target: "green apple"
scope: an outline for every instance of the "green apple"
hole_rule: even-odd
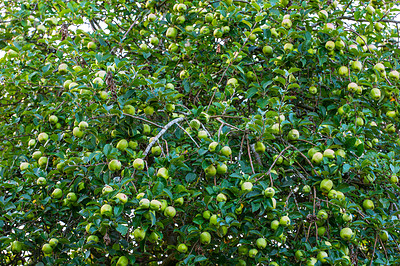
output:
[[[164,215],[171,218],[175,217],[176,213],[176,209],[172,206],[167,206],[169,207],[166,207],[164,211]]]
[[[319,226],[317,230],[318,237],[319,236],[321,237],[324,236],[327,230],[326,231],[326,227],[322,226]]]
[[[388,133],[393,133],[397,130],[396,129],[394,125],[390,123],[391,124],[386,125],[386,128],[385,128]]]
[[[389,78],[393,80],[398,81],[400,77],[400,75],[398,71],[396,70],[394,70],[389,73]]]
[[[64,63],[61,63],[58,67],[58,71],[60,74],[64,74],[68,72],[67,71],[68,65]]]
[[[221,193],[219,193],[216,198],[217,201],[220,202],[226,202],[227,200],[227,196],[225,194]]]
[[[28,143],[29,148],[30,147],[32,147],[36,144],[36,140],[34,139],[30,139]]]
[[[283,226],[289,226],[290,224],[290,218],[287,216],[282,216],[280,219],[279,224]]]
[[[326,211],[322,209],[320,210],[319,210],[317,214],[317,218],[321,220],[326,220],[328,219],[328,215]]]
[[[51,245],[46,243],[46,245],[45,243],[42,247],[42,250],[44,254],[51,254],[53,251],[53,247],[52,249]]]
[[[82,138],[84,136],[84,132],[79,129],[81,128],[77,127],[74,127],[73,131],[73,135],[77,138]]]
[[[122,193],[117,193],[115,196],[116,198],[120,200],[120,203],[121,201],[124,205],[128,200],[128,198],[126,194]]]
[[[175,39],[176,37],[178,32],[177,29],[173,27],[169,27],[166,32],[166,37],[168,38]]]
[[[151,232],[151,233],[148,238],[148,240],[152,243],[157,243],[158,239],[159,239],[159,235],[155,232]]]
[[[370,93],[372,99],[377,100],[379,100],[381,97],[381,90],[377,88],[373,88]]]
[[[66,195],[66,200],[69,202],[76,202],[77,200],[77,195],[73,192],[71,192]]]
[[[108,194],[114,190],[111,186],[107,185],[105,185],[102,190],[102,194],[104,195]]]
[[[177,248],[177,250],[181,253],[186,253],[188,250],[188,248],[185,244],[181,243],[183,244],[179,244]]]
[[[390,183],[394,184],[398,183],[399,180],[398,179],[397,175],[393,175],[395,174],[391,175],[390,179]]]
[[[214,165],[209,165],[208,167],[204,169],[206,176],[215,176],[216,174],[216,167],[215,169]]]
[[[298,261],[302,261],[305,260],[305,252],[302,250],[298,250],[295,252],[295,256]]]
[[[81,66],[77,65],[76,65],[72,67],[75,72],[79,72],[83,70],[83,68]]]
[[[203,244],[209,244],[211,241],[211,234],[208,232],[202,232],[200,235],[200,242]]]
[[[165,179],[168,179],[169,176],[168,169],[167,169],[163,167],[164,168],[160,168],[157,172],[157,177],[161,177]]]
[[[209,144],[208,150],[211,152],[214,152],[217,146],[218,146],[218,142],[214,142],[216,141],[212,142]]]
[[[198,131],[198,138],[203,139],[207,138],[208,136],[207,132],[203,130],[199,130],[201,131]]]
[[[59,199],[63,196],[63,193],[61,189],[60,188],[56,188],[56,190],[55,188],[51,195],[52,198]]]
[[[154,36],[150,39],[150,43],[154,46],[158,46],[159,42],[159,38],[158,38],[155,36]]]
[[[162,151],[160,146],[153,146],[151,149],[151,151],[152,155],[157,156],[159,156],[162,152]]]
[[[201,124],[199,120],[195,119],[194,119],[192,120],[191,120],[189,124],[192,129],[198,130],[200,128]]]
[[[205,211],[204,211],[202,215],[204,219],[209,220],[210,220],[211,216],[211,212],[207,210]]]
[[[104,82],[102,78],[98,77],[94,78],[96,79],[93,79],[92,83],[97,85],[101,87],[102,86],[104,85]]]
[[[362,62],[358,61],[353,61],[351,64],[352,69],[358,72],[362,70]]]
[[[50,116],[49,117],[49,122],[53,124],[55,124],[59,121],[58,120],[57,116],[53,115],[52,115]]]
[[[325,48],[330,51],[333,51],[335,48],[335,42],[331,41],[329,41],[325,44]]]
[[[386,115],[391,118],[395,118],[396,116],[396,111],[388,111],[387,110]]]
[[[267,45],[265,47],[264,45],[262,52],[263,50],[264,55],[268,55],[266,56],[272,55],[273,51],[273,48],[271,46]]]
[[[32,158],[36,160],[37,160],[42,156],[42,152],[40,151],[36,151],[32,154]]]
[[[153,199],[152,201],[151,199],[150,205],[150,209],[154,210],[158,210],[157,211],[161,209],[162,203],[160,201]]]
[[[329,191],[333,188],[333,184],[332,180],[328,179],[325,179],[321,181],[320,185],[320,189],[325,193],[329,193]]]
[[[385,73],[385,66],[381,63],[376,63],[378,64],[374,65],[374,69],[376,70],[381,74]]]
[[[275,231],[277,230],[280,224],[281,223],[277,220],[273,220],[271,223],[271,229]]]
[[[347,212],[346,212],[342,214],[342,217],[343,221],[347,223],[347,222],[351,222],[353,218],[352,214]]]
[[[339,51],[340,50],[344,49],[346,44],[345,43],[343,40],[339,39],[337,41],[336,39],[335,45],[335,49],[336,47]]]
[[[250,249],[248,254],[250,258],[255,258],[258,252],[258,250],[253,248],[254,249]]]
[[[227,165],[224,163],[218,163],[217,165],[216,172],[217,170],[217,174],[225,174],[227,171]]]
[[[43,177],[40,177],[38,178],[36,183],[38,184],[36,185],[42,186],[47,184],[47,180]]]
[[[69,85],[69,89],[71,90],[75,87],[79,86],[79,84],[75,82],[71,82]]]
[[[374,208],[374,204],[372,200],[367,199],[363,201],[363,207],[365,210],[369,209],[373,210]]]
[[[95,235],[90,235],[89,237],[88,235],[87,242],[88,243],[90,242],[97,243],[99,242],[99,237]]]
[[[264,196],[271,198],[274,197],[275,193],[275,189],[273,187],[269,187],[265,189],[264,192]]]
[[[352,238],[353,234],[353,233],[352,229],[351,229],[347,227],[342,229],[341,229],[340,233],[340,237],[344,240],[350,240]]]
[[[285,28],[288,29],[292,27],[292,21],[289,19],[284,19],[283,18],[282,23],[281,25]]]
[[[256,245],[259,249],[263,249],[267,246],[267,242],[265,238],[258,238],[256,241]]]
[[[289,43],[286,43],[284,46],[284,50],[286,53],[290,53],[289,52],[293,51],[293,44]]]
[[[249,192],[252,191],[253,185],[251,182],[244,182],[243,184],[242,182],[241,189],[241,190],[245,192]]]
[[[272,125],[271,130],[272,134],[279,135],[282,133],[281,127],[279,123],[274,123],[276,124]]]
[[[38,136],[38,141],[41,143],[45,143],[48,139],[49,138],[48,134],[43,132],[44,133],[40,133]]]
[[[127,104],[129,105],[124,105],[123,110],[124,113],[131,115],[135,115],[135,108],[131,105]]]
[[[209,220],[210,224],[213,225],[217,225],[218,223],[218,216],[215,214],[211,215],[211,216]]]
[[[11,245],[11,251],[15,254],[21,252],[23,247],[23,243],[17,240],[16,240],[12,242]]]
[[[231,148],[229,146],[225,146],[221,149],[220,153],[221,151],[221,154],[227,157],[229,157],[232,153]]]
[[[139,205],[140,209],[148,209],[150,206],[150,200],[147,199],[147,198],[143,198],[139,201]]]
[[[116,266],[127,266],[129,263],[129,261],[127,257],[125,256],[121,256],[120,258],[119,256],[118,262],[117,260]]]
[[[89,50],[93,50],[97,48],[97,47],[96,43],[95,43],[91,41],[92,42],[89,42],[87,43],[87,47]]]
[[[323,157],[326,157],[330,159],[334,159],[335,157],[335,152],[331,149],[326,149],[323,154]]]
[[[349,71],[347,67],[345,66],[341,66],[338,70],[338,74],[341,76],[347,76],[349,75]]]
[[[265,145],[262,142],[258,141],[260,142],[256,142],[254,146],[256,152],[259,153],[263,154],[264,153],[266,149]]]
[[[136,228],[133,233],[133,235],[136,241],[140,242],[140,241],[144,240],[144,239],[146,235],[146,233],[143,228]]]
[[[328,198],[330,199],[334,199],[337,198],[338,193],[337,192],[336,190],[332,189],[331,189],[328,194]]]
[[[328,261],[327,260],[326,258],[328,257],[328,255],[325,251],[321,251],[317,254],[317,258],[320,262],[324,263]]]
[[[146,106],[146,109],[145,107],[144,112],[145,114],[150,116],[154,114],[154,108],[151,106]]]
[[[134,169],[139,170],[143,170],[145,165],[144,160],[143,160],[139,158],[138,158],[134,160],[133,165]]]
[[[111,205],[107,204],[103,204],[100,210],[101,215],[104,216],[112,216],[112,214],[113,210]]]
[[[130,148],[134,150],[138,147],[138,143],[135,141],[131,141],[133,140],[129,141],[128,145],[129,147]]]
[[[111,171],[119,171],[121,168],[121,162],[118,160],[115,159],[111,160],[108,164],[108,169]]]
[[[306,193],[310,193],[311,189],[312,188],[308,185],[304,185],[302,189],[302,192],[308,194]]]
[[[309,92],[310,94],[315,95],[318,93],[318,89],[314,86],[310,86],[312,87],[309,87]]]
[[[322,162],[323,158],[323,154],[321,152],[317,152],[312,156],[312,160],[311,161],[315,164],[319,165]]]
[[[28,169],[30,165],[28,162],[21,162],[20,165],[20,170],[23,171]]]
[[[299,131],[295,129],[293,129],[289,131],[288,135],[288,139],[292,141],[299,139]]]
[[[56,247],[59,241],[57,241],[59,240],[55,238],[51,238],[49,241],[50,246],[54,248],[55,247]]]
[[[385,242],[388,240],[389,236],[388,232],[386,230],[382,230],[379,232],[379,236],[382,241]]]
[[[128,141],[124,139],[123,139],[121,140],[120,140],[117,144],[116,148],[122,151],[125,151],[128,146]]]

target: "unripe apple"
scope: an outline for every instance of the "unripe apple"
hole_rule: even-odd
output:
[[[368,42],[368,40],[366,36],[361,35],[356,37],[356,42],[360,45],[366,45]]]
[[[223,35],[223,31],[220,29],[218,28],[214,30],[213,35],[215,38],[221,38]]]
[[[372,200],[367,199],[363,201],[363,207],[365,210],[369,209],[373,210],[374,208],[374,204]]]
[[[69,202],[76,202],[78,198],[77,199],[77,195],[73,192],[71,192],[66,195],[66,200]]]
[[[328,215],[326,211],[322,209],[323,210],[319,210],[317,214],[317,218],[321,220],[326,220],[328,219]]]
[[[299,131],[295,129],[293,129],[289,131],[288,135],[288,139],[291,141],[298,140],[299,138]]]
[[[16,240],[12,242],[11,247],[11,251],[15,254],[21,252],[23,247],[23,243],[17,240]]]
[[[154,46],[158,46],[159,42],[159,38],[158,38],[155,36],[154,36],[150,39],[150,43]]]
[[[113,212],[112,206],[108,204],[104,204],[104,206],[103,204],[100,210],[101,215],[104,216],[112,216],[112,210]]]
[[[209,145],[208,149],[210,152],[214,152],[217,146],[218,146],[218,142],[211,142]]]
[[[335,48],[341,50],[345,48],[345,42],[343,40],[339,39],[337,40],[336,40],[335,44]]]
[[[111,186],[107,185],[105,185],[102,190],[102,194],[105,195],[113,191],[114,190]]]
[[[298,250],[295,252],[295,256],[298,261],[302,261],[305,260],[305,252],[302,250]]]
[[[267,45],[265,47],[264,45],[262,52],[263,50],[264,55],[272,55],[273,51],[273,48],[271,46]]]
[[[249,257],[251,258],[255,258],[258,252],[258,250],[253,248],[254,249],[250,249],[248,255],[249,253]]]
[[[173,27],[169,27],[166,32],[166,37],[168,38],[175,39],[176,37],[178,32],[177,29]]]
[[[115,197],[120,200],[120,203],[121,201],[124,205],[128,200],[128,198],[126,194],[122,193],[117,193]]]
[[[271,198],[274,197],[275,193],[275,189],[271,187],[269,187],[265,189],[264,192],[264,196]]]
[[[206,176],[215,176],[216,174],[216,169],[213,165],[209,165],[208,167],[204,169]]]
[[[393,175],[395,174],[391,175],[390,179],[390,183],[394,184],[398,183],[399,180],[398,179],[397,175]]]
[[[389,236],[387,231],[386,230],[382,230],[379,232],[379,236],[382,241],[385,242],[388,240]]]
[[[351,222],[353,218],[353,217],[351,213],[347,213],[347,212],[343,214],[342,217],[343,221],[346,222]]]
[[[211,234],[208,232],[202,232],[200,235],[200,242],[203,244],[209,244],[211,241]]]
[[[326,10],[322,10],[318,12],[318,16],[320,19],[325,20],[328,18],[328,14]]]
[[[146,135],[150,134],[151,129],[149,125],[147,124],[143,124],[143,134]]]
[[[333,184],[332,180],[328,179],[325,179],[321,181],[320,185],[320,189],[325,193],[329,193],[329,191],[333,188]]]
[[[82,138],[84,136],[84,132],[79,129],[79,127],[74,127],[73,131],[73,135],[77,138]]]
[[[127,266],[129,263],[129,261],[127,257],[125,256],[121,256],[120,258],[119,256],[118,262],[117,260],[116,266]]]
[[[143,160],[139,158],[138,158],[136,159],[135,159],[133,163],[133,167],[137,170],[143,170],[145,165]]]
[[[176,211],[174,207],[172,206],[167,206],[169,207],[165,208],[164,213],[165,216],[172,218],[176,215]]]
[[[28,169],[30,165],[28,162],[21,162],[20,165],[20,170],[23,171]]]
[[[318,93],[318,89],[314,86],[311,86],[309,89],[309,93],[315,95]]]
[[[351,229],[347,227],[342,229],[341,229],[340,233],[340,237],[344,240],[350,240],[352,238],[353,234],[353,233],[352,229]]]
[[[68,72],[67,71],[68,65],[64,63],[61,63],[58,67],[58,71],[60,74],[64,74]]]
[[[349,75],[348,71],[349,72],[347,67],[345,66],[341,66],[338,71],[338,74],[341,76],[347,76]]]
[[[202,217],[207,220],[209,220],[211,216],[211,212],[207,210],[203,212]]]
[[[63,193],[61,189],[60,188],[56,188],[56,190],[55,188],[51,195],[52,198],[59,199],[62,197]]]
[[[168,173],[168,169],[167,169],[163,167],[164,168],[160,168],[157,173],[157,177],[161,177],[165,179],[168,179],[169,175]]]
[[[90,242],[96,243],[100,241],[99,240],[98,236],[94,235],[90,235],[87,239],[88,244]]]
[[[221,149],[220,153],[225,156],[228,157],[232,154],[231,148],[229,146],[225,146]]]
[[[75,87],[79,86],[79,84],[75,82],[72,82],[70,83],[68,88],[71,90]]]
[[[151,200],[150,205],[150,209],[154,210],[158,210],[157,211],[161,209],[162,203],[160,201],[156,200],[152,199],[154,200]]]
[[[109,170],[112,171],[119,171],[121,168],[121,162],[119,160],[113,159],[115,160],[111,160],[108,165]]]
[[[323,154],[323,156],[328,158],[331,159],[335,158],[335,152],[331,149],[326,149]]]
[[[263,249],[267,246],[267,242],[265,238],[258,238],[256,241],[256,245],[259,249]]]
[[[321,152],[317,152],[312,156],[312,160],[311,161],[316,164],[318,165],[322,162],[323,158],[323,154]]]
[[[244,182],[241,186],[241,190],[245,192],[249,192],[252,191],[253,185],[251,182]]]
[[[394,70],[389,73],[389,78],[393,80],[398,81],[400,77],[400,75],[398,71],[396,70]]]
[[[286,53],[290,53],[289,52],[293,51],[293,44],[289,43],[286,43],[284,46],[284,50]]]
[[[279,224],[283,226],[285,226],[285,227],[290,225],[290,218],[287,216],[282,216],[280,219]]]
[[[43,156],[39,158],[38,163],[40,167],[42,167],[46,166],[48,162],[48,158],[44,156]]]
[[[49,241],[50,246],[54,248],[55,247],[56,247],[59,241],[57,241],[59,240],[55,238],[51,238]]]
[[[259,153],[263,154],[264,153],[266,149],[265,145],[261,142],[256,142],[255,146],[254,147],[256,152]]]
[[[385,26],[380,22],[376,22],[374,25],[374,27],[377,32],[381,32],[384,28],[385,30]]]
[[[44,133],[40,133],[38,136],[38,141],[41,143],[45,143],[48,139],[49,138],[48,134],[43,132]]]
[[[53,251],[53,247],[52,249],[51,245],[46,243],[46,245],[45,243],[42,247],[42,250],[44,254],[51,254]]]
[[[277,220],[275,220],[271,222],[271,229],[275,231],[277,230],[280,224],[281,223]]]
[[[364,125],[364,121],[363,118],[359,117],[357,117],[356,121],[356,125],[359,126],[363,126]]]
[[[97,47],[96,43],[95,43],[91,41],[92,42],[89,42],[87,43],[87,47],[89,50],[93,50],[97,48]]]
[[[124,139],[120,140],[117,144],[116,148],[122,151],[126,150],[126,149],[128,146],[128,141]]]
[[[358,87],[357,83],[352,82],[350,83],[349,83],[347,87],[348,89],[349,90],[354,92],[357,91],[357,90],[359,86]]]
[[[154,108],[151,106],[146,106],[146,109],[145,107],[144,112],[145,114],[150,116],[154,114]]]
[[[226,202],[227,200],[227,196],[225,194],[221,193],[219,193],[216,198],[217,201],[220,202]]]
[[[317,258],[320,262],[324,263],[328,261],[327,260],[326,258],[328,257],[328,255],[325,251],[320,251],[317,256]]]
[[[337,198],[338,193],[337,192],[336,190],[332,189],[331,189],[328,194],[328,198],[330,199],[334,199]]]
[[[217,174],[225,174],[227,171],[227,165],[224,163],[218,163],[217,165],[216,172],[217,170]]]
[[[30,147],[33,147],[36,143],[35,139],[30,139],[28,143],[29,148]]]
[[[374,69],[378,71],[378,72],[382,74],[385,73],[385,66],[381,63],[377,63],[374,67]]]
[[[381,93],[380,89],[376,88],[373,88],[370,93],[372,99],[377,100],[379,100],[381,97]]]
[[[272,134],[276,135],[280,135],[282,133],[280,124],[278,123],[274,123],[276,124],[272,125],[271,130]]]
[[[395,126],[392,124],[388,124],[386,127],[386,131],[389,133],[394,133],[396,130]]]
[[[329,41],[325,44],[325,48],[330,51],[333,51],[335,48],[335,43],[333,41]]]
[[[287,29],[291,28],[292,26],[292,21],[289,19],[283,19],[282,24],[283,27]]]
[[[319,226],[317,230],[318,237],[319,236],[321,237],[324,236],[327,230],[326,231],[326,227],[322,226]]]
[[[52,114],[49,118],[49,122],[55,124],[59,121],[58,120],[57,116],[53,115]]]
[[[136,228],[133,233],[133,235],[136,241],[139,242],[143,240],[144,240],[144,239],[146,235],[146,233],[143,228]]]
[[[304,185],[302,189],[302,192],[305,193],[310,193],[311,189],[312,188],[308,185]]]
[[[177,250],[181,253],[186,253],[188,250],[188,248],[185,244],[181,243],[183,244],[179,244],[177,248]]]
[[[375,8],[370,4],[369,4],[366,9],[366,10],[368,14],[373,15],[375,12]]]
[[[361,71],[362,69],[362,63],[359,61],[353,61],[351,65],[352,69],[356,71]]]
[[[40,151],[36,151],[32,154],[32,158],[36,160],[37,160],[42,156],[42,152]]]
[[[40,177],[38,178],[36,184],[37,182],[37,185],[43,186],[47,184],[47,180],[43,177]]]

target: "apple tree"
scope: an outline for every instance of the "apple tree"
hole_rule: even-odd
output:
[[[399,112],[399,32],[398,7],[390,1],[314,0],[258,0],[174,1],[170,0],[44,1],[1,1],[0,44],[0,265],[339,265],[400,265],[399,225],[400,211],[398,177],[400,169]]]

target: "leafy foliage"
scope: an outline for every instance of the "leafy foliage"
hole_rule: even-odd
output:
[[[399,230],[399,189],[397,176],[400,169],[399,122],[398,21],[394,20],[399,9],[392,3],[342,0],[338,1],[238,0],[210,1],[84,1],[4,1],[0,4],[2,12],[0,48],[3,52],[0,61],[0,189],[0,263],[10,265],[177,265],[297,265],[396,265],[400,263]]]

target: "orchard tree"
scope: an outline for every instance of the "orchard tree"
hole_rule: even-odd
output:
[[[398,174],[400,170],[399,113],[399,36],[396,5],[388,1],[274,0],[174,1],[170,0],[46,1],[1,1],[0,42],[1,55],[0,62],[0,265],[331,265],[400,265],[399,229],[400,223]]]

